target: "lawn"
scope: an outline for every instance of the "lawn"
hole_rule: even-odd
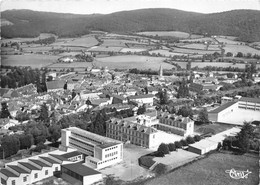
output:
[[[194,132],[197,133],[203,134],[207,133],[212,130],[213,132],[214,130],[215,134],[222,132],[229,129],[233,127],[233,125],[221,124],[213,123],[215,124],[201,125],[194,125]]]
[[[171,168],[175,168],[184,164],[190,161],[199,156],[199,155],[182,149],[178,149],[178,151],[174,151],[169,154],[165,155],[165,157],[157,157],[153,158],[153,160],[159,163],[160,163],[171,166]]]
[[[122,56],[115,56],[100,58],[96,58],[96,60],[94,64],[98,66],[103,66],[103,67],[107,66],[109,68],[128,69],[135,68],[144,69],[159,70],[160,66],[160,65],[165,69],[170,69],[174,68],[174,66],[170,64],[164,62],[162,61],[166,59],[163,57],[151,57],[147,56],[129,55],[126,55]]]
[[[258,155],[249,154],[241,155],[236,155],[228,153],[213,153],[205,158],[182,167],[174,171],[156,178],[150,180],[145,182],[145,184],[150,185],[185,185],[242,185],[240,184],[249,185],[258,185],[259,173]],[[240,179],[232,179],[229,174],[224,171],[228,170],[233,169],[243,171],[250,170],[248,171],[253,172],[248,175],[248,178]]]
[[[177,31],[150,31],[150,32],[148,31],[146,32],[140,32],[137,34],[151,36],[157,36],[155,35],[162,36],[169,36],[181,38],[187,38],[189,37],[189,33]]]
[[[39,68],[44,67],[55,62],[56,62],[59,57],[60,56],[44,55],[29,54],[25,55],[5,55],[1,56],[1,64],[7,66],[30,66],[33,68]]]

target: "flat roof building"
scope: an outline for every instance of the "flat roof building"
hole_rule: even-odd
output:
[[[71,128],[62,129],[62,141],[61,143],[63,147],[68,147],[76,149],[80,152],[86,155],[85,162],[86,165],[95,169],[100,169],[117,163],[122,161],[123,159],[123,146],[122,142],[109,138],[102,136],[83,130],[76,127],[69,127]]]

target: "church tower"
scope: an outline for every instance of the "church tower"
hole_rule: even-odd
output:
[[[159,77],[163,77],[163,70],[161,65],[160,64],[159,73]]]

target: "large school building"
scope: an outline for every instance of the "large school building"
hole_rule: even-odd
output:
[[[96,134],[80,129],[76,127],[71,127],[62,130],[62,141],[61,145],[64,147],[68,147],[76,149],[85,155],[85,164],[90,167],[96,169],[100,169],[117,163],[122,161],[123,159],[123,145],[120,141],[105,137]]]

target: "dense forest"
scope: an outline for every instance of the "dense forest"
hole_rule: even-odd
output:
[[[106,15],[97,14],[87,15],[68,14],[32,11],[28,10],[9,10],[1,13],[2,18],[9,21],[14,24],[2,26],[2,37],[10,38],[13,37],[36,37],[41,33],[53,33],[61,37],[67,37],[78,36],[89,33],[92,30],[98,30],[111,32],[132,33],[142,31],[173,30],[199,34],[218,35],[228,35],[237,36],[240,40],[252,42],[255,41],[260,41],[260,11],[252,10],[235,10],[226,12],[210,14],[203,14],[191,12],[187,12],[173,9],[144,9],[118,12]]]

